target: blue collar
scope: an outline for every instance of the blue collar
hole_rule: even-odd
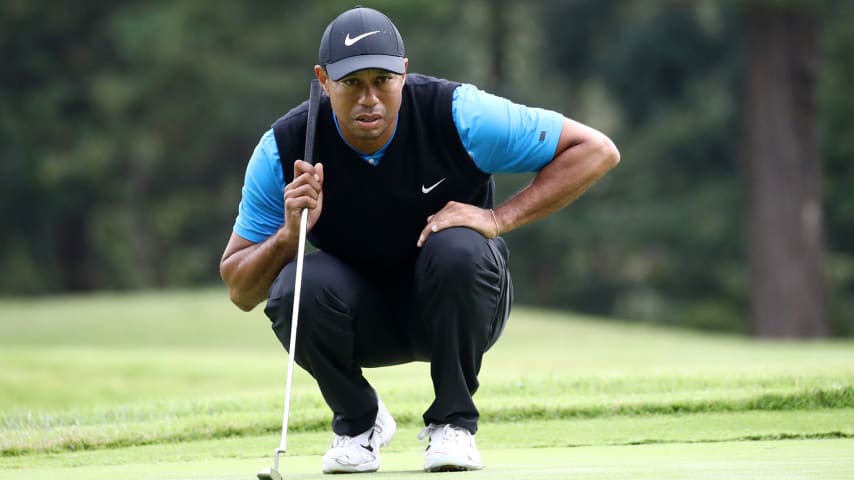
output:
[[[341,132],[337,117],[333,111],[333,116],[336,128],[343,142],[361,157],[365,161],[373,166],[377,166],[384,155],[395,136],[398,123],[395,121],[395,129],[392,135],[384,145],[379,150],[372,154],[366,154],[360,151],[348,143]]]

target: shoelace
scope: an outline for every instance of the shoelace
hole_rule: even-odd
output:
[[[374,429],[375,434],[382,436],[383,431],[384,427],[385,426],[383,421],[379,419],[379,416],[378,416],[373,428],[375,428]]]
[[[332,441],[332,447],[336,448],[349,446],[353,442],[355,437],[351,437],[346,435],[335,435]]]
[[[461,427],[457,427],[449,424],[444,426],[443,431],[443,437],[446,443],[460,443],[468,437],[463,434],[463,430]]]
[[[353,443],[357,438],[362,436],[353,437],[345,435],[335,435],[332,441],[332,447],[337,448],[342,447],[346,447]],[[367,443],[369,444],[373,441],[374,435],[373,430],[367,438]]]
[[[462,428],[450,424],[440,425],[430,424],[421,431],[417,436],[418,440],[427,440],[428,447],[433,434],[435,432],[441,428],[442,440],[443,443],[459,443],[466,438],[463,434]]]
[[[429,438],[432,433],[437,427],[436,425],[432,424],[430,424],[420,431],[417,436],[417,439],[422,441],[426,439],[429,441]]]

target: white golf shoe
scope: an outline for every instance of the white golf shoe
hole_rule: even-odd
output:
[[[323,457],[322,472],[326,474],[335,473],[348,473],[373,472],[379,469],[380,463],[380,448],[389,445],[396,431],[396,423],[380,399],[378,403],[378,411],[374,427],[359,435],[352,437],[345,435],[335,435],[333,439],[332,444]]]
[[[429,439],[424,456],[424,470],[428,472],[435,472],[481,470],[483,466],[480,454],[476,446],[474,436],[467,429],[448,424],[437,425],[431,423],[417,437],[422,440]]]
[[[378,395],[378,411],[374,427],[375,435],[379,437],[380,446],[383,447],[389,445],[396,432],[396,423]]]

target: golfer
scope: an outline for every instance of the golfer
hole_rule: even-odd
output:
[[[307,102],[280,117],[261,138],[248,163],[237,218],[219,267],[235,304],[247,312],[266,299],[266,313],[280,342],[288,349],[301,210],[308,209],[308,239],[317,250],[305,256],[295,361],[312,375],[332,413],[333,442],[321,461],[323,473],[376,471],[380,465],[380,447],[387,445],[396,431],[395,422],[360,369],[420,361],[429,362],[435,398],[425,402],[423,439],[428,441],[423,463],[426,471],[475,470],[484,467],[475,443],[479,414],[473,400],[483,355],[502,334],[514,293],[508,268],[508,248],[500,235],[547,216],[576,199],[619,161],[619,152],[606,135],[554,112],[518,105],[472,86],[407,72],[404,43],[395,25],[380,11],[358,7],[340,14],[323,32],[314,73],[326,94],[320,102],[314,165],[302,161],[307,123]],[[538,172],[530,185],[495,207],[493,173]]]

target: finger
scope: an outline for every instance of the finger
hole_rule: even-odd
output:
[[[322,185],[324,177],[324,171],[323,164],[318,162],[315,166],[315,177],[320,184]]]
[[[430,234],[435,233],[450,227],[454,225],[447,221],[432,221],[427,224],[422,230],[416,245],[420,248],[425,243]]]
[[[313,176],[316,180],[322,182],[323,174],[323,165],[320,163],[313,165],[309,163],[302,160],[296,160],[294,164],[294,168],[295,178],[301,175],[305,174],[309,174]]]
[[[295,177],[293,181],[286,185],[286,190],[292,190],[300,187],[304,185],[308,185],[313,189],[319,191],[321,190],[321,183],[317,179],[317,175],[312,173],[304,173],[296,177]]]
[[[315,188],[309,184],[305,184],[299,185],[292,186],[285,191],[285,200],[296,198],[303,196],[307,196],[315,199],[319,197],[320,193],[319,189]]]
[[[428,237],[432,232],[432,224],[428,224],[424,228],[419,235],[417,242],[417,247],[422,247],[426,241]]]
[[[313,177],[317,180],[320,181],[321,178],[317,171],[317,166],[309,163],[302,160],[296,160],[294,163],[294,179],[302,175],[307,174]]]
[[[303,209],[308,209],[310,210],[316,207],[318,203],[316,199],[306,196],[300,196],[295,198],[287,199],[285,205],[286,213],[293,215],[299,215]]]
[[[321,188],[321,184],[310,174],[304,174],[292,181],[285,186],[285,191],[292,191],[297,190],[302,188],[306,188],[320,192]]]
[[[299,159],[294,161],[294,170],[297,175],[308,172],[314,173],[314,165],[313,165],[303,160]]]
[[[439,220],[447,215],[442,215],[449,211],[449,208],[453,202],[449,202],[439,211],[427,217],[427,225],[422,229],[417,242],[417,246],[420,247],[424,244],[428,236],[433,233],[448,227]]]
[[[428,223],[436,221],[441,217],[453,216],[454,206],[455,202],[449,202],[440,209],[440,210],[433,214],[427,217],[427,221]]]

